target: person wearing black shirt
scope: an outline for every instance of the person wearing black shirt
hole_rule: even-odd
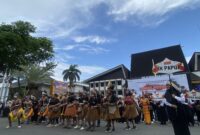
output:
[[[0,117],[2,117],[4,106],[4,105],[0,100]]]
[[[159,120],[161,125],[166,125],[166,123],[168,120],[168,118],[166,110],[166,105],[164,104],[164,100],[162,100],[158,102],[157,105],[157,112],[158,122]]]
[[[178,101],[176,97],[180,97],[180,93],[181,94],[179,91],[172,87],[170,83],[169,82],[166,86],[167,88],[166,92],[164,96],[166,100],[167,106],[167,112],[169,116],[169,118],[172,123],[172,124],[174,131],[175,135],[190,135],[190,132],[188,127],[188,123],[186,117],[184,108],[183,104],[179,101]]]

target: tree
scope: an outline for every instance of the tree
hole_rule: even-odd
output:
[[[53,76],[53,69],[57,66],[53,63],[47,63],[45,66],[33,65],[25,67],[24,67],[23,71],[24,71],[27,82],[29,84],[41,83],[44,82],[42,83],[50,82],[51,78],[50,80],[50,77]]]
[[[21,67],[30,65],[31,64],[37,64],[46,61],[50,60],[54,56],[53,47],[52,41],[47,38],[43,37],[34,37],[30,34],[35,33],[36,29],[33,25],[28,22],[18,21],[10,24],[1,24],[0,27],[0,72],[5,73],[5,72],[9,73],[13,70],[22,70]]]
[[[45,66],[41,66],[37,64],[35,64],[27,66],[21,67],[22,70],[21,71],[17,71],[19,70],[13,72],[12,75],[13,77],[14,75],[17,81],[18,79],[18,87],[20,87],[20,80],[24,80],[26,83],[26,88],[24,95],[25,95],[31,91],[32,86],[36,86],[41,83],[50,83],[51,79],[51,76],[53,76],[53,69],[57,66],[54,63],[50,62],[51,63],[46,63]]]
[[[69,80],[69,85],[71,88],[74,84],[75,81],[76,83],[77,79],[79,82],[80,78],[81,72],[78,68],[78,65],[70,65],[70,67],[69,68],[64,70],[62,74],[63,74],[63,80],[65,81]]]

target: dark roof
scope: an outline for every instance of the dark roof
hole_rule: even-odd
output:
[[[152,65],[153,67],[152,60],[153,59],[155,64],[156,63],[163,61],[166,58],[170,59],[170,60],[182,62],[184,65],[186,73],[187,71],[188,73],[189,69],[185,58],[180,45],[174,45],[176,46],[172,46],[159,49],[144,52],[133,54],[132,53],[131,60],[131,78],[137,78],[146,76],[150,76],[154,75],[152,71]]]
[[[198,71],[200,71],[200,52],[194,52],[188,64],[189,67],[191,72]],[[196,71],[195,66],[197,66],[197,70]],[[195,63],[195,61],[196,61],[196,62]]]
[[[83,81],[84,83],[88,83],[90,82],[103,80],[118,79],[128,79],[130,75],[130,71],[122,64],[106,71],[96,75],[88,79]]]

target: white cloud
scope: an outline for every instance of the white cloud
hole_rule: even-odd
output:
[[[80,35],[79,30],[87,26],[92,23],[95,18],[94,14],[91,9],[93,9],[97,6],[102,3],[108,7],[107,13],[114,18],[115,21],[130,21],[134,24],[145,25],[158,25],[165,21],[167,18],[166,14],[173,12],[171,11],[179,10],[187,8],[194,8],[200,5],[200,0],[75,0],[77,1],[71,0],[16,0],[0,0],[0,22],[5,22],[9,23],[18,20],[24,20],[29,21],[37,27],[38,27],[38,31],[37,36],[47,36],[51,38],[67,38],[65,37]],[[93,37],[93,40],[87,40],[92,42],[99,43],[105,42],[108,40]]]
[[[81,47],[77,49],[80,51],[85,52],[92,54],[98,54],[108,52],[110,51],[106,49],[101,47],[95,47],[87,45],[81,45],[83,46],[79,46]]]
[[[61,62],[69,62],[69,60],[71,60],[75,59],[75,57],[68,54],[58,53],[60,54],[56,54],[55,56],[55,60]]]
[[[61,48],[58,47],[53,49],[57,50],[68,51],[73,51],[71,50],[75,51],[79,51],[84,52],[91,54],[97,54],[109,52],[110,51],[104,48],[90,45],[82,44],[75,44],[73,45],[67,45]]]
[[[92,13],[90,12],[91,8],[95,6],[101,2],[101,0],[94,0],[96,1],[90,0],[85,1],[81,0],[77,1],[71,0],[32,0],[0,0],[0,11],[1,9],[0,16],[0,22],[12,22],[20,19],[23,20],[29,21],[38,27],[38,34],[36,35],[43,36],[47,36],[51,38],[55,38],[66,37],[74,33],[81,28],[82,28],[88,25],[93,19]]]
[[[63,47],[55,47],[54,50],[61,50],[68,51],[73,50],[78,46],[76,45],[67,45]]]
[[[64,63],[58,63],[56,68],[54,70],[54,74],[53,78],[56,80],[62,81],[63,79],[62,73],[65,69],[69,68],[69,65]]]
[[[83,80],[88,79],[88,78],[93,76],[106,70],[106,68],[98,66],[89,66],[79,65],[79,68],[82,73],[81,76],[81,80]],[[54,79],[62,81],[63,79],[62,73],[63,71],[64,70],[68,68],[69,68],[70,64],[66,63],[64,63],[60,62],[54,70],[54,75],[53,77]]]
[[[111,0],[110,2],[109,0],[110,9],[108,13],[109,15],[113,16],[116,21],[130,21],[136,24],[148,26],[153,25],[158,25],[165,21],[167,18],[165,15],[172,12],[172,11],[184,9],[189,8],[194,8],[199,6],[200,4],[200,0],[116,0]]]
[[[85,66],[81,65],[80,67],[79,65],[79,68],[83,74],[84,73],[91,75],[95,75],[98,74],[98,73],[106,70],[107,69],[102,67],[96,66]]]
[[[100,44],[109,43],[115,41],[114,39],[110,39],[103,37],[95,35],[91,35],[87,36],[76,36],[72,38],[76,43],[80,43],[85,42],[83,43],[87,42],[86,43],[88,42],[91,43]]]

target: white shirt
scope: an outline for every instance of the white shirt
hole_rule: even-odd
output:
[[[183,94],[181,94],[181,97],[175,96],[175,99],[179,102],[183,104],[188,105],[188,103],[186,103],[185,95]]]

